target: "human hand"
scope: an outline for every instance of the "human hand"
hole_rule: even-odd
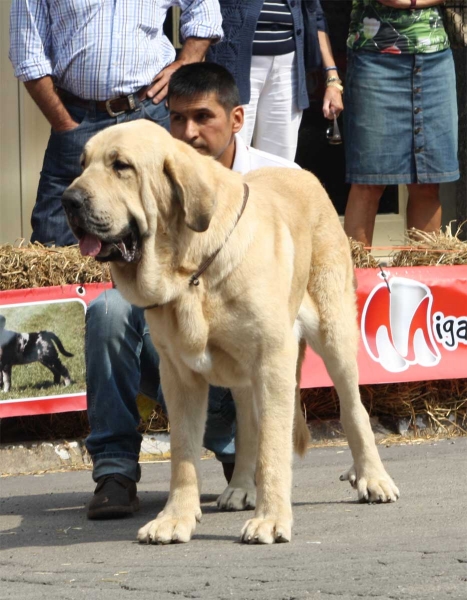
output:
[[[343,105],[342,94],[339,89],[333,86],[328,86],[325,91],[323,103],[323,113],[324,117],[330,120],[334,120],[334,116],[338,117],[343,110],[344,106]]]
[[[76,129],[79,125],[80,124],[72,120],[69,120],[69,121],[61,123],[51,128],[57,133],[64,133]]]
[[[376,0],[379,2],[384,5],[392,8],[401,9],[409,9],[411,4],[410,0]]]
[[[173,73],[186,63],[176,60],[161,71],[155,78],[147,92],[147,97],[152,98],[153,103],[157,104],[163,100],[167,96],[169,80]]]

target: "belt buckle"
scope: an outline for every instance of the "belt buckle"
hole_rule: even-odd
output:
[[[111,117],[116,117],[124,114],[128,110],[117,111],[119,112],[114,112],[109,104],[113,101],[112,99],[105,102],[106,109],[108,113]],[[129,107],[128,111],[138,111],[142,108],[137,108],[134,96],[134,94],[129,94],[126,98],[128,102]]]
[[[137,112],[141,110],[141,106],[137,107],[135,100],[135,95],[133,94],[129,94],[127,97],[131,112]]]
[[[125,113],[126,112],[125,110],[116,112],[113,111],[110,105],[110,104],[112,101],[113,100],[108,100],[105,102],[105,106],[108,114],[112,117],[116,117],[121,115]]]

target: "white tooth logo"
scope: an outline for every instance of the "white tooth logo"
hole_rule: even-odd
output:
[[[397,277],[393,277],[375,287],[370,294],[364,306],[361,323],[362,338],[366,349],[371,358],[382,365],[389,372],[401,372],[413,365],[432,367],[439,363],[441,356],[434,339],[431,327],[431,314],[433,299],[430,289],[418,281]]]

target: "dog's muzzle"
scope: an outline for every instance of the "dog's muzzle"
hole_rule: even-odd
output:
[[[62,196],[62,204],[67,214],[68,215],[72,215],[80,212],[82,209],[87,198],[87,194],[82,190],[78,188],[69,188],[65,190]]]
[[[118,261],[133,262],[139,260],[141,243],[139,231],[135,220],[131,221],[125,229],[117,237],[108,235],[109,223],[98,223],[89,213],[89,198],[86,192],[78,188],[66,189],[62,197],[62,203],[71,229],[79,243],[80,250],[83,256],[90,256],[99,261]]]

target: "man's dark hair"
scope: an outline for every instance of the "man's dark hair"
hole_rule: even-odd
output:
[[[226,112],[230,112],[236,106],[240,105],[240,97],[238,88],[232,75],[227,69],[215,63],[203,62],[198,62],[185,65],[179,68],[171,77],[169,82],[167,99],[170,103],[171,98],[180,98],[185,97],[190,98],[197,95],[215,93],[219,104],[223,107]]]

